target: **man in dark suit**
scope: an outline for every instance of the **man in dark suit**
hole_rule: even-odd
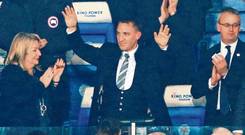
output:
[[[224,8],[220,13],[217,24],[217,29],[220,34],[221,38],[221,42],[208,50],[202,57],[199,67],[199,70],[193,84],[191,92],[195,99],[205,95],[207,100],[206,109],[205,124],[213,126],[231,126],[234,118],[234,112],[238,109],[236,106],[237,100],[237,96],[240,95],[241,78],[244,76],[245,60],[245,45],[242,41],[238,39],[240,28],[240,19],[239,12],[232,8]]]
[[[103,0],[108,2],[112,17],[112,20],[114,24],[126,17],[131,17],[136,19],[138,23],[142,28],[142,37],[140,40],[141,44],[150,47],[153,41],[154,43],[153,32],[157,31],[161,24],[161,23],[169,25],[172,34],[171,38],[169,42],[170,46],[167,50],[173,52],[173,62],[175,62],[175,66],[171,67],[174,69],[174,73],[173,77],[169,79],[172,84],[186,84],[191,83],[191,79],[193,75],[195,68],[197,47],[198,43],[202,38],[204,33],[205,27],[205,18],[207,10],[211,8],[211,0],[151,0],[153,1],[145,0]],[[168,15],[168,8],[165,14],[163,6],[164,4],[167,9],[170,5],[170,1],[177,2],[177,11],[173,14],[169,13],[173,16]],[[81,1],[99,1],[97,0],[78,0]],[[189,65],[184,67],[183,64]],[[165,74],[164,70],[161,74]],[[158,17],[163,16],[160,18]]]
[[[72,44],[79,44],[79,47],[74,50],[79,56],[92,64],[97,66],[97,70],[101,93],[102,95],[102,101],[100,105],[100,111],[99,115],[102,119],[107,118],[115,118],[121,120],[128,120],[132,121],[137,120],[144,120],[149,118],[148,109],[150,109],[152,116],[155,120],[155,124],[164,125],[171,125],[171,124],[166,105],[162,97],[163,93],[163,90],[159,82],[159,77],[157,71],[157,64],[158,57],[153,57],[149,55],[152,50],[144,50],[137,42],[141,36],[139,28],[135,22],[131,20],[124,20],[119,22],[117,28],[117,38],[118,44],[106,43],[100,48],[95,48],[84,43],[81,38],[77,29],[77,21],[75,13],[73,9],[69,7],[66,7],[64,12],[62,12],[66,21],[68,34],[68,41]],[[166,48],[167,42],[170,37],[168,26],[162,26],[159,33],[155,35],[156,41],[161,49],[158,48],[159,54],[161,53],[163,59],[164,57],[164,50],[160,50]],[[93,102],[96,102],[96,98],[93,98]],[[96,93],[94,96],[97,97]]]

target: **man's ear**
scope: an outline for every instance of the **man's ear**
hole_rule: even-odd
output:
[[[139,30],[136,34],[137,41],[138,40],[139,40],[142,34]]]
[[[219,23],[217,21],[216,28],[219,33],[221,31],[221,27]]]

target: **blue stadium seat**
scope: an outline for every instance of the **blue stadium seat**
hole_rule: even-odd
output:
[[[245,7],[244,4],[245,6],[245,1],[243,0],[223,0],[223,6],[225,7],[230,6],[228,7],[232,7],[240,11],[245,11]]]
[[[192,85],[174,85],[170,86],[167,86],[165,89],[164,99],[168,107],[169,115],[170,115],[173,126],[180,126],[184,124],[184,125],[193,126],[202,126],[204,123],[205,105],[206,101],[204,97],[203,97],[199,99],[193,99],[193,98],[190,92],[191,86]]]
[[[212,4],[212,9],[211,7],[210,11],[218,11],[222,8],[223,4],[221,0],[211,0]]]
[[[114,28],[112,24],[113,23],[79,23],[79,27],[81,36],[83,37],[84,41],[95,43],[99,43],[110,42],[115,43],[115,35]]]
[[[206,17],[206,26],[205,30],[206,28],[206,33],[213,33],[217,32],[216,26],[218,17],[218,13],[216,12],[210,12]]]

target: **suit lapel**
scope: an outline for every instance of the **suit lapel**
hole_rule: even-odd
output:
[[[115,52],[113,56],[111,56],[111,60],[108,61],[112,61],[111,62],[109,66],[111,69],[112,73],[111,73],[113,80],[113,82],[116,86],[116,80],[117,68],[121,55],[121,51],[119,47],[118,48],[118,44],[117,47],[116,47],[114,52]]]

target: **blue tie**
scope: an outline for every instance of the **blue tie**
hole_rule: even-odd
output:
[[[220,100],[221,107],[220,105],[221,109],[221,113],[225,114],[224,115],[228,113],[230,111],[229,107],[230,108],[229,106],[228,95],[223,83],[224,83],[224,80],[222,80],[221,83],[221,91],[220,98],[221,102]],[[227,45],[225,48],[227,49],[227,53],[225,58],[227,63],[227,67],[229,68],[231,56],[231,52],[230,47],[232,46]]]
[[[229,67],[231,56],[231,48],[230,50],[231,46],[229,45],[225,46],[226,50],[227,48],[227,53],[225,58],[227,63],[229,69]]]

